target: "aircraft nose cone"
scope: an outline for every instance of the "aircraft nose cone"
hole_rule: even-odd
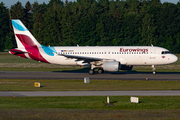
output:
[[[174,55],[172,59],[173,62],[176,62],[178,59],[178,57]]]

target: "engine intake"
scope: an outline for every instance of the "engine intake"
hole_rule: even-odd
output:
[[[120,62],[116,61],[111,61],[113,62],[104,62],[102,67],[104,67],[102,68],[106,71],[110,71],[113,72],[121,70],[120,69]]]

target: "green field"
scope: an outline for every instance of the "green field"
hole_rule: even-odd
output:
[[[95,120],[104,119],[106,120],[117,119],[128,120],[126,119],[139,120],[150,120],[154,119],[163,120],[175,120],[180,118],[180,96],[139,96],[140,102],[139,104],[130,103],[130,96],[110,96],[110,101],[112,106],[106,106],[106,96],[102,97],[98,96],[85,96],[83,97],[0,97],[0,120],[17,119],[36,119],[40,120],[49,119],[58,119],[65,120],[69,119],[78,120]],[[82,80],[45,80],[11,79],[0,79],[0,91],[80,91],[89,90],[94,92],[98,90],[102,91],[109,90],[180,90],[180,81],[159,81],[137,80],[133,81],[127,80],[91,80],[91,84],[84,84]],[[0,53],[0,67],[1,71],[83,71],[88,72],[89,68],[81,68],[77,66],[61,66],[43,63],[40,63],[36,61],[25,59],[6,53]],[[180,54],[177,54],[179,59],[176,63],[169,65],[157,66],[157,72],[180,72]],[[134,66],[133,72],[152,72],[151,66]],[[42,87],[38,88],[34,87],[34,82],[40,82]]]
[[[128,90],[180,90],[180,81],[158,81],[138,80],[133,80],[135,81],[127,80],[90,80],[92,81],[88,84],[85,84],[83,80],[39,80],[19,79],[0,79],[0,91],[106,91],[111,90],[109,91]],[[42,87],[38,88],[34,87],[34,82],[40,82],[41,86]]]
[[[142,120],[147,119],[151,120],[154,119],[158,119],[162,120],[169,119],[178,120],[180,116],[179,111],[180,113],[180,106],[179,102],[180,100],[180,96],[166,97],[167,96],[161,97],[150,97],[146,96],[142,97],[139,97],[140,101],[138,104],[134,103],[130,103],[130,97],[126,96],[110,96],[110,101],[112,106],[106,106],[106,97],[87,96],[89,97],[0,97],[0,119],[74,119],[79,120],[79,119],[83,120],[85,119],[89,120],[94,119],[98,120],[101,119],[133,119]]]

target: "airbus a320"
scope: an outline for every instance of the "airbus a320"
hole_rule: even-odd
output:
[[[151,46],[90,46],[63,46],[44,46],[39,43],[30,32],[23,24],[20,20],[16,19],[18,20],[12,20],[12,23],[16,41],[17,45],[17,48],[10,49],[8,53],[19,56],[23,58],[26,58],[38,61],[52,64],[65,65],[74,65],[87,66],[91,66],[91,69],[89,70],[89,74],[95,74],[95,69],[98,69],[98,73],[104,73],[104,71],[117,72],[115,71],[124,70],[130,70],[136,65],[151,65],[153,70],[153,74],[156,74],[155,67],[155,65],[161,65],[170,64],[176,62],[178,59],[175,55],[171,53],[166,49],[161,47]]]

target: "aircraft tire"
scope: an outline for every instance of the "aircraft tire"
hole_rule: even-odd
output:
[[[100,74],[104,73],[104,70],[100,68],[98,70],[99,75]]]
[[[95,71],[91,69],[90,71],[89,69],[89,74],[91,75],[95,74]]]

